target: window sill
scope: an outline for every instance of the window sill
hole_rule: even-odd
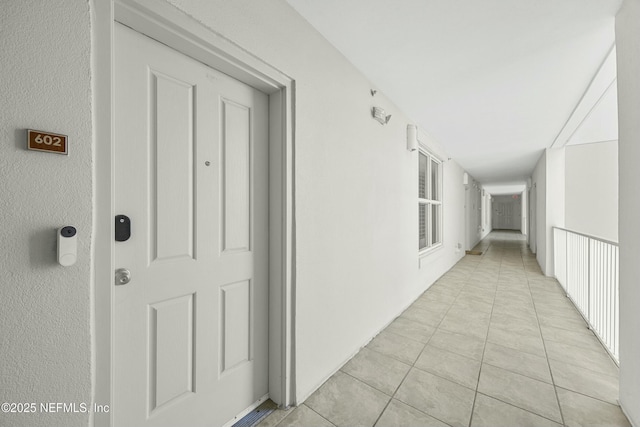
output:
[[[443,247],[443,243],[439,243],[427,249],[420,250],[418,256],[419,254],[419,259],[420,259],[424,258],[437,251]]]

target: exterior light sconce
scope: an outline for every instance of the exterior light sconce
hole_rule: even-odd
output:
[[[371,111],[372,111],[372,117],[380,123],[380,124],[385,125],[390,121],[391,115],[386,115],[386,114],[385,110],[379,107],[373,107]]]
[[[407,125],[407,150],[411,152],[416,151],[418,147],[417,128],[417,126],[413,125]]]

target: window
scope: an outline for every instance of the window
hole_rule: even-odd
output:
[[[418,201],[419,215],[419,251],[423,252],[440,245],[442,241],[442,192],[441,188],[442,166],[441,162],[436,158],[427,152],[421,149],[419,152],[419,187]]]

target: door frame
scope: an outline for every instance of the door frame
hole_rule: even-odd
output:
[[[113,58],[115,46],[113,36],[115,22],[119,22],[172,48],[269,95],[269,376],[269,397],[284,408],[295,404],[295,359],[293,314],[295,310],[294,291],[295,280],[294,163],[294,80],[164,1],[150,0],[97,0],[92,3],[92,52],[94,151],[94,202],[93,239],[92,314],[93,333],[92,351],[93,379],[93,403],[111,406],[113,393],[112,374],[114,291],[114,171],[113,111],[114,107]],[[112,411],[90,415],[92,423],[97,426],[112,426]]]

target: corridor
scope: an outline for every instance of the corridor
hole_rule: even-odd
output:
[[[259,427],[286,426],[579,426],[630,426],[618,405],[618,369],[567,298],[555,279],[544,276],[521,234],[514,232],[493,232],[475,248],[484,251],[481,256],[467,255],[435,283],[410,307],[335,374],[299,407],[288,411],[277,410],[262,421]]]

